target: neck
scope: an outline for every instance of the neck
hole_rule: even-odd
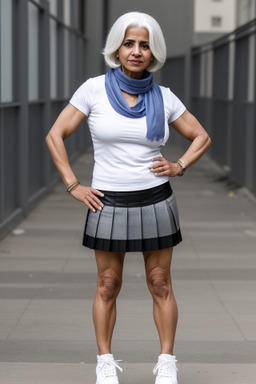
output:
[[[135,72],[127,71],[122,65],[121,69],[124,74],[129,77],[133,79],[139,79],[143,78],[144,74],[144,71],[140,72]]]

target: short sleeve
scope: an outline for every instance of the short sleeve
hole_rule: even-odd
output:
[[[169,99],[170,107],[169,112],[168,123],[170,124],[178,118],[185,112],[186,108],[185,106],[175,94],[168,88],[167,88],[169,92]]]
[[[87,116],[90,114],[92,107],[93,103],[94,89],[94,83],[92,78],[90,78],[79,87],[75,92],[69,102],[75,107]]]

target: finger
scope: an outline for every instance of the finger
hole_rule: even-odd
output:
[[[152,161],[156,161],[149,167],[153,167],[165,164],[167,163],[167,160],[166,159],[162,157],[160,157],[152,159]]]
[[[92,205],[95,206],[96,209],[100,209],[103,208],[104,205],[103,204],[90,189],[84,188],[86,189],[82,188],[79,191],[79,186],[78,188],[74,188],[71,192],[71,195],[75,198],[83,202],[88,202]]]
[[[105,195],[103,193],[93,188],[91,188],[91,190],[93,193],[94,194],[102,197]]]
[[[90,204],[88,200],[85,200],[84,202],[87,207],[93,212],[95,213],[96,211],[96,209]]]
[[[84,202],[88,207],[89,208],[94,212],[96,212],[96,210],[100,210],[101,211],[104,206],[103,203],[99,202],[101,203],[99,204],[91,198],[88,198],[84,200]]]
[[[152,161],[160,161],[165,160],[164,157],[160,157],[162,156],[154,158],[153,157]]]
[[[103,208],[104,204],[94,195],[93,194],[90,198],[91,204],[92,204],[98,209],[99,209]]]
[[[161,176],[166,176],[166,172],[165,171],[163,172],[154,173],[154,175],[158,177]]]
[[[99,191],[92,188],[86,188],[86,192],[84,193],[83,200],[84,202],[88,202],[92,205],[97,209],[99,209],[103,208],[104,204],[96,197],[96,192],[99,196],[103,197],[104,195],[103,193]]]
[[[155,169],[163,166],[163,162],[159,162],[161,161],[158,162],[153,164],[148,168],[151,169]]]
[[[89,202],[91,205],[97,209],[101,210],[102,209],[104,205],[98,197],[91,192],[89,193],[84,196],[84,200]]]
[[[166,170],[164,165],[159,165],[153,168],[151,168],[151,172],[157,173],[162,172]]]
[[[154,173],[158,173],[162,171],[161,168],[154,168],[156,169],[151,169],[151,172]]]

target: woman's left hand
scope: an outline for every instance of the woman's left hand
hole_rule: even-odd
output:
[[[150,171],[154,173],[156,177],[157,176],[163,176],[174,177],[181,173],[182,171],[181,166],[177,163],[170,162],[164,158],[162,157],[157,157],[152,159],[155,163],[150,167]]]

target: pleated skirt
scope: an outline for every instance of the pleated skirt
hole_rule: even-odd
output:
[[[180,230],[178,210],[175,197],[169,182],[159,186],[145,190],[124,192],[101,191],[105,196],[100,198],[104,205],[103,210],[97,210],[95,213],[90,210],[88,212],[84,230],[83,245],[91,249],[100,250],[108,252],[134,252],[159,250],[177,245],[182,239]]]

